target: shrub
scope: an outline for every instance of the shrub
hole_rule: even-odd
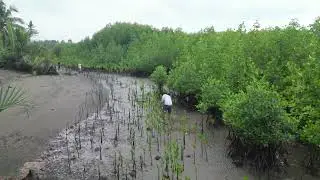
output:
[[[206,111],[211,107],[219,107],[223,101],[224,100],[229,96],[231,95],[231,92],[229,88],[227,83],[225,81],[221,81],[213,78],[209,78],[205,84],[201,87],[201,91],[200,98],[201,98],[200,102],[197,106],[200,111]]]
[[[238,156],[245,159],[254,160],[256,165],[263,170],[267,168],[275,167],[279,161],[277,154],[282,154],[282,144],[288,137],[285,132],[289,119],[287,114],[284,109],[284,105],[278,93],[269,88],[268,84],[261,82],[254,82],[246,87],[246,92],[242,91],[229,97],[223,104],[224,120],[231,128],[232,134],[229,154],[234,157]]]
[[[156,67],[156,68],[150,76],[150,77],[157,85],[160,92],[164,91],[163,90],[163,87],[167,80],[167,72],[165,67],[161,65],[159,66]]]

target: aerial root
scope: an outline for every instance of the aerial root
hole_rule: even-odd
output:
[[[229,156],[233,159],[233,163],[237,166],[243,166],[244,164],[248,164],[254,167],[257,171],[261,171],[263,172],[268,171],[272,169],[279,170],[286,165],[286,160],[283,156],[288,153],[283,148],[282,144],[255,144],[249,140],[243,138],[238,135],[232,130],[231,130],[228,136],[229,141],[230,140],[227,151],[228,156]]]

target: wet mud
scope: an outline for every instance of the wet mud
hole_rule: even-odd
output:
[[[156,180],[165,178],[174,179],[188,177],[192,179],[206,180],[219,179],[228,179],[233,180],[246,178],[251,179],[318,179],[304,173],[299,166],[289,168],[286,174],[281,175],[274,173],[262,174],[246,168],[237,167],[235,163],[226,155],[226,138],[228,133],[225,128],[215,128],[209,127],[203,123],[201,114],[185,110],[181,107],[175,106],[170,120],[173,127],[170,134],[161,134],[146,125],[146,115],[149,108],[142,108],[139,100],[143,95],[152,90],[152,83],[147,79],[105,74],[90,74],[92,79],[97,79],[99,84],[109,93],[103,101],[96,101],[100,106],[87,118],[85,108],[79,109],[79,115],[73,124],[69,124],[58,136],[51,141],[48,151],[43,153],[41,160],[47,162],[42,174],[42,178],[69,179],[152,179]],[[178,161],[183,164],[182,172],[177,175],[170,170],[166,172],[165,161],[165,150],[170,139],[180,146],[185,145]],[[193,131],[181,132],[178,118],[185,115],[187,119],[187,128],[196,127]],[[202,126],[207,137],[206,144],[201,139]]]
[[[155,109],[147,105],[151,101],[148,93],[153,91],[153,85],[147,78],[137,78],[112,74],[106,74],[94,72],[87,72],[77,76],[92,82],[86,84],[91,90],[82,91],[82,103],[78,103],[75,111],[70,111],[72,118],[65,119],[54,126],[55,132],[49,132],[54,135],[48,140],[48,135],[42,138],[31,133],[21,133],[21,131],[12,131],[3,135],[0,141],[8,146],[15,143],[18,148],[9,150],[2,154],[7,156],[8,165],[7,170],[22,164],[27,160],[39,165],[37,173],[41,179],[116,179],[136,179],[141,180],[184,179],[188,177],[193,180],[201,180],[226,179],[230,180],[245,179],[306,179],[311,180],[320,178],[306,174],[301,165],[306,150],[296,147],[291,149],[290,167],[286,169],[285,173],[280,174],[275,172],[264,173],[256,172],[252,169],[245,167],[239,167],[226,153],[228,132],[225,127],[214,128],[206,124],[203,116],[199,113],[187,110],[175,103],[170,119],[165,118],[164,122],[170,125],[170,132],[158,132],[156,127],[150,126],[148,122],[149,116]],[[166,162],[168,147],[178,146],[170,149],[170,162],[174,160],[173,154],[180,156],[175,159],[176,164]],[[181,124],[181,117],[186,117],[186,124]],[[77,85],[67,91],[76,91]],[[51,127],[43,126],[43,132]],[[58,126],[61,131],[56,133]],[[46,144],[47,150],[43,149]],[[56,97],[62,98],[58,94]],[[25,156],[30,153],[30,157]]]

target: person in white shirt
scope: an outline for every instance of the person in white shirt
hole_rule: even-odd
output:
[[[163,107],[164,111],[169,113],[170,114],[172,110],[172,101],[171,97],[169,93],[166,93],[162,95],[162,97],[161,102],[163,103]]]
[[[80,73],[82,69],[82,65],[80,64],[78,64],[78,69]]]

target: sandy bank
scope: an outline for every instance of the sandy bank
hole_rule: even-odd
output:
[[[82,76],[67,76],[63,75],[57,76],[33,76],[4,70],[0,70],[0,85],[8,84],[8,83],[16,85],[25,89],[34,107],[30,111],[29,118],[28,116],[21,107],[15,107],[0,113],[0,176],[14,175],[16,172],[25,162],[30,161],[38,156],[46,147],[49,138],[53,136],[67,125],[65,124],[73,120],[79,108],[79,105],[84,102],[86,92],[90,91],[92,86],[90,81]]]

